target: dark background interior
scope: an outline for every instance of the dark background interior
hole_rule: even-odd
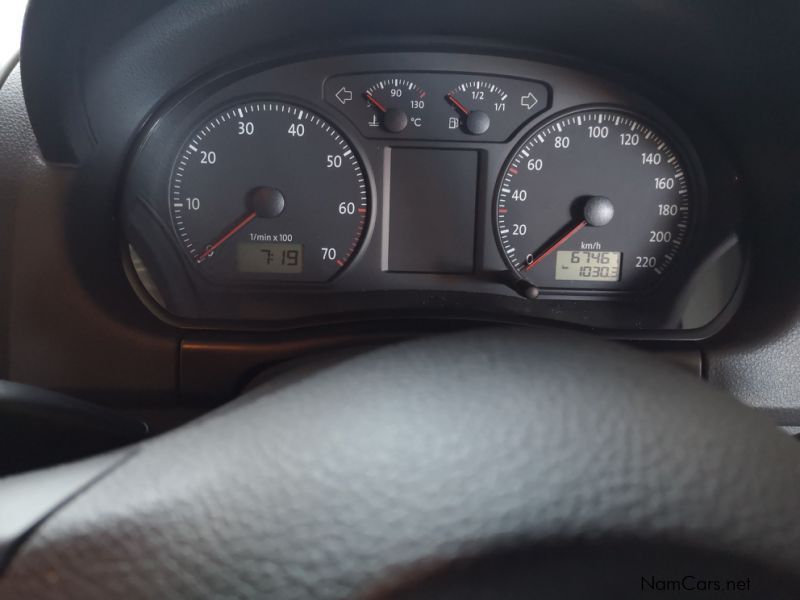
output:
[[[591,0],[564,2],[514,1],[411,1],[387,7],[359,2],[196,1],[32,1],[22,48],[22,69],[14,71],[0,92],[0,377],[43,386],[132,411],[165,425],[227,398],[262,365],[321,348],[403,336],[453,324],[372,322],[257,335],[178,330],[157,320],[136,298],[121,267],[117,202],[124,158],[151,112],[191,82],[236,62],[271,61],[341,52],[416,47],[431,51],[457,41],[477,48],[503,46],[509,55],[544,58],[603,74],[645,94],[655,102],[664,96],[681,106],[661,106],[701,119],[726,147],[747,189],[746,232],[752,247],[751,277],[744,302],[731,323],[718,335],[701,343],[665,344],[664,349],[702,355],[704,375],[747,403],[769,410],[780,425],[800,425],[800,379],[794,373],[800,357],[798,201],[799,57],[796,39],[800,17],[794,2]],[[88,162],[103,169],[87,174]],[[114,146],[108,141],[122,139],[129,145]]]

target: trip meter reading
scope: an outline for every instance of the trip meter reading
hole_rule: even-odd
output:
[[[509,160],[500,180],[495,207],[496,235],[508,263],[524,283],[522,292],[534,298],[539,289],[558,288],[617,291],[636,291],[652,287],[677,259],[689,233],[691,210],[691,187],[685,162],[670,143],[640,118],[613,108],[590,108],[562,116],[538,128],[525,139]]]
[[[621,252],[566,251],[557,251],[555,279],[560,280],[585,281],[618,281],[621,256]]]
[[[314,282],[326,281],[338,273],[352,257],[362,238],[369,210],[367,187],[359,158],[338,130],[319,116],[299,106],[282,102],[256,101],[238,104],[215,115],[198,126],[181,149],[172,171],[169,200],[173,227],[191,262],[208,278],[222,284],[252,278],[281,281]]]

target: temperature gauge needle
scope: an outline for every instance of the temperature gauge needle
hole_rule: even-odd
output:
[[[529,271],[565,243],[573,236],[583,229],[589,223],[584,219],[572,226],[563,234],[558,237],[553,243],[549,245],[536,256],[534,258],[527,266],[525,270]]]
[[[448,94],[447,97],[450,102],[465,116],[469,116],[470,112],[466,107],[451,94]]]
[[[387,113],[387,108],[385,107],[369,93],[365,93],[367,100],[383,113]]]
[[[206,250],[195,259],[198,264],[202,262],[225,242],[254,219],[255,219],[258,214],[254,211],[247,215],[232,228],[214,243],[205,249]]]

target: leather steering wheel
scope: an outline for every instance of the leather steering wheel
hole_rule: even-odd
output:
[[[115,454],[110,466],[28,533],[0,581],[0,598],[318,598],[503,598],[576,600],[590,598],[671,597],[800,598],[800,447],[768,420],[718,390],[648,355],[589,337],[540,330],[480,329],[335,356],[329,355],[286,368],[233,403],[179,429]],[[0,481],[0,495],[56,479],[76,464]]]

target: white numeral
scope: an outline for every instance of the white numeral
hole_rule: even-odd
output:
[[[655,188],[657,190],[671,190],[674,188],[675,184],[674,178],[658,177],[654,178]]]
[[[354,202],[343,202],[339,204],[338,211],[340,215],[352,215],[355,213],[356,209]]]
[[[589,126],[588,129],[590,138],[594,138],[603,139],[607,138],[609,134],[609,128],[606,126]]]
[[[620,133],[620,144],[624,146],[636,146],[640,143],[640,138],[638,134],[624,133]]]
[[[669,231],[650,231],[649,243],[669,243],[672,239],[672,233]]]
[[[527,164],[528,170],[533,171],[541,171],[543,167],[543,162],[541,158],[536,159],[530,159]]]
[[[655,257],[649,256],[636,256],[635,267],[638,268],[649,268],[651,269],[655,267],[657,262]]]

